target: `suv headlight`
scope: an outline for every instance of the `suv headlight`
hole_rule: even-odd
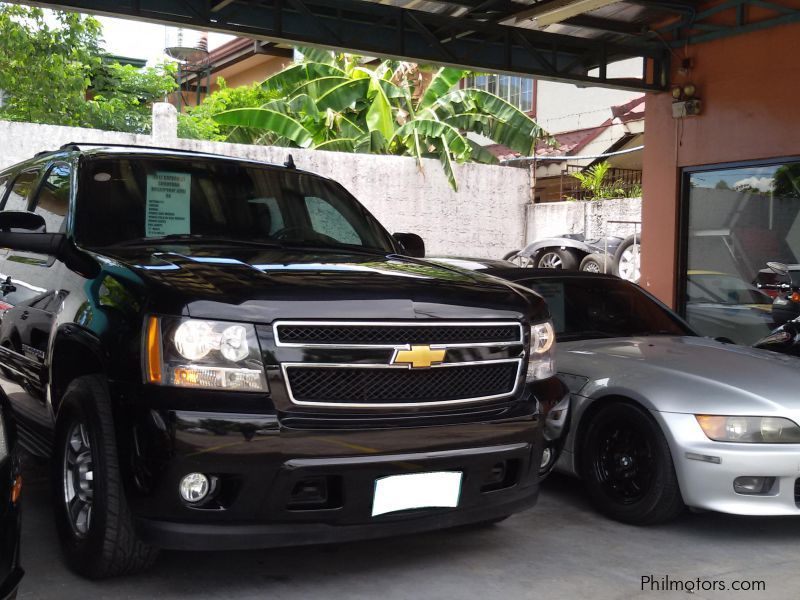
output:
[[[220,389],[235,391],[269,391],[254,325],[195,319],[151,316],[147,320],[145,343],[145,376],[149,383],[191,388]]]
[[[526,378],[526,382],[545,379],[554,376],[556,372],[554,355],[555,345],[555,334],[553,326],[550,320],[542,323],[532,325],[530,335],[530,352]]]
[[[726,442],[753,443],[800,443],[800,427],[794,422],[786,418],[774,417],[730,416],[708,415],[695,415],[696,419],[706,436],[713,441]]]

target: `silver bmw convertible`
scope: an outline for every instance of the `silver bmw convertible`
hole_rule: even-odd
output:
[[[547,298],[557,338],[556,367],[571,391],[569,430],[556,469],[581,477],[595,505],[605,514],[627,523],[648,524],[666,521],[688,507],[745,515],[800,515],[800,359],[725,343],[697,336],[681,318],[639,287],[611,276],[525,269],[489,269],[492,273],[531,288]]]

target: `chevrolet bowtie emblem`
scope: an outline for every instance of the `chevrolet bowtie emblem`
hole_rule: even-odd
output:
[[[398,365],[409,365],[413,368],[428,368],[435,364],[439,364],[444,361],[446,353],[446,349],[433,349],[429,346],[423,345],[412,345],[410,349],[396,350],[391,360],[391,364]]]

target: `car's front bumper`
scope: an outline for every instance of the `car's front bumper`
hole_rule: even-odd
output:
[[[693,414],[653,412],[669,442],[673,461],[684,501],[689,507],[742,515],[800,515],[800,445],[784,444],[750,444],[717,442],[707,439]],[[741,476],[774,477],[776,481],[768,493],[761,495],[740,494],[734,491],[734,480]]]
[[[516,445],[480,448],[430,454],[422,453],[346,459],[337,465],[334,460],[288,461],[281,466],[283,483],[272,486],[266,502],[272,509],[272,519],[254,515],[244,523],[212,518],[184,522],[137,518],[138,531],[145,541],[162,548],[186,550],[223,550],[276,547],[351,541],[417,533],[496,519],[532,507],[537,499],[536,466],[530,458],[533,451],[532,444],[521,443]],[[371,517],[371,511],[375,482],[380,477],[418,472],[456,470],[464,473],[459,506],[455,508],[433,508],[412,510]],[[343,479],[344,498],[340,505],[330,508],[303,510],[285,510],[294,484],[320,473]],[[513,485],[494,491],[482,491],[482,478],[501,460],[517,460],[526,472]]]
[[[347,541],[426,531],[495,519],[534,506],[538,495],[537,473],[542,453],[544,424],[533,392],[499,414],[480,418],[427,420],[375,427],[368,423],[332,426],[324,423],[315,428],[307,418],[301,428],[289,427],[274,414],[250,414],[148,409],[137,409],[119,430],[121,442],[133,453],[132,468],[126,473],[129,502],[142,538],[158,547],[173,549],[244,549]],[[372,517],[372,504],[376,480],[387,476],[437,471],[458,471],[464,474],[457,508],[421,508]],[[195,471],[215,477],[220,482],[214,501],[200,508],[186,505],[177,494],[181,478]],[[325,501],[298,503],[296,491],[308,482],[324,482]],[[501,481],[496,481],[498,464],[506,470]]]

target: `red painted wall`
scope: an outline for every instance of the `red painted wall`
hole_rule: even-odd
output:
[[[673,62],[672,83],[694,83],[703,104],[701,115],[680,120],[673,119],[671,110],[672,98],[669,94],[648,94],[646,102],[646,139],[643,162],[643,248],[641,285],[667,303],[674,306],[677,265],[679,181],[681,167],[795,155],[800,155],[800,24],[791,24],[677,50]],[[692,67],[688,74],[679,74],[680,60],[684,55],[692,58]]]

